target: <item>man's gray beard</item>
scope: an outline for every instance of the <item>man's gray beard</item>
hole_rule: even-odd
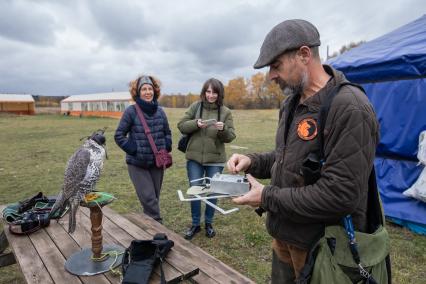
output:
[[[297,84],[293,85],[289,84],[283,80],[279,79],[278,78],[278,82],[277,82],[281,88],[284,94],[284,95],[299,94],[303,94],[303,92],[308,82],[308,75],[307,73],[303,73],[301,80]]]

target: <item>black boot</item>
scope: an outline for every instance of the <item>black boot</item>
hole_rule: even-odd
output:
[[[194,225],[186,231],[185,234],[184,238],[188,240],[191,240],[197,233],[201,231],[201,227],[198,225],[199,226],[194,226]]]
[[[208,223],[205,224],[206,237],[211,238],[212,238],[216,235],[215,231],[212,226],[212,224]]]

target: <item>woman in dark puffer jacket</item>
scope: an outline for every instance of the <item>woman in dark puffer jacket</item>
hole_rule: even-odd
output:
[[[160,193],[164,172],[163,168],[157,168],[155,162],[155,157],[147,137],[143,126],[137,115],[135,105],[131,105],[124,112],[114,136],[116,142],[119,147],[126,152],[126,161],[130,178],[135,188],[139,199],[142,205],[144,213],[161,223],[162,221],[160,214],[159,201]],[[133,98],[142,111],[158,150],[165,149],[170,152],[172,148],[171,132],[169,126],[167,117],[164,111],[158,104],[158,99],[160,95],[160,84],[158,80],[151,76],[141,76],[129,83],[129,90]]]

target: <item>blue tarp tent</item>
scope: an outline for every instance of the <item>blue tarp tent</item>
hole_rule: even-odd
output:
[[[338,57],[328,60],[327,63],[342,71],[350,81],[360,84],[365,88],[366,92],[376,111],[381,129],[381,138],[377,150],[377,157],[375,163],[378,184],[384,206],[385,215],[393,221],[406,226],[418,233],[426,234],[426,203],[403,196],[402,192],[408,188],[415,182],[423,168],[417,165],[418,138],[421,131],[426,130],[426,14],[420,18],[376,39],[363,44],[350,50]]]

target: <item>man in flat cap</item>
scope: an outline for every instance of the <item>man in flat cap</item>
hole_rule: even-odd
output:
[[[355,229],[364,233],[367,229],[367,194],[369,186],[369,177],[372,172],[376,146],[379,140],[378,123],[373,109],[363,91],[358,87],[350,85],[342,73],[327,65],[322,65],[319,55],[320,36],[318,30],[309,22],[297,19],[284,21],[273,28],[266,37],[261,48],[259,57],[254,65],[254,69],[269,67],[269,78],[279,84],[283,90],[290,91],[291,95],[284,101],[279,114],[279,123],[276,135],[276,147],[272,152],[243,155],[237,154],[232,155],[227,164],[229,171],[235,173],[246,171],[252,189],[245,195],[234,199],[235,203],[258,207],[267,212],[266,226],[269,233],[273,238],[272,283],[292,283],[298,278],[307,259],[309,250],[323,236],[325,226],[341,224],[342,218],[351,214]],[[319,112],[334,90],[336,95],[331,100],[326,117],[319,121]],[[271,179],[270,185],[264,186],[254,178]]]

